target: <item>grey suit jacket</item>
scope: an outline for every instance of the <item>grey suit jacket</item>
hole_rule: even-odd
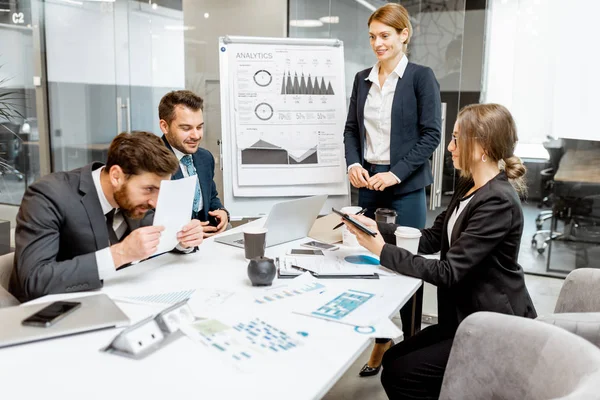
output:
[[[92,171],[102,166],[101,162],[93,164],[67,172],[59,172],[48,175],[28,187],[24,195],[16,220],[17,224],[15,234],[16,248],[14,266],[9,287],[11,293],[22,302],[49,294],[83,291],[100,288],[103,284],[99,277],[95,252],[110,246],[105,219],[93,181]],[[125,220],[131,230],[152,224],[154,214],[151,210],[142,220]]]

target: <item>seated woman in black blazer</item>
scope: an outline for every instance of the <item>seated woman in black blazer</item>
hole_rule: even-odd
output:
[[[439,323],[394,346],[384,354],[382,383],[390,399],[405,398],[438,398],[454,335],[460,322],[470,314],[479,311],[490,311],[532,318],[537,315],[525,285],[523,271],[517,260],[523,228],[522,209],[517,191],[524,191],[522,178],[526,170],[520,159],[513,153],[517,139],[515,123],[506,107],[495,104],[469,105],[460,111],[448,149],[452,154],[453,164],[461,173],[462,178],[447,209],[437,217],[432,227],[421,231],[419,253],[428,254],[440,252],[440,260],[425,259],[396,246],[394,232],[397,225],[379,224],[366,217],[355,217],[368,226],[381,233],[372,238],[347,223],[348,228],[356,235],[360,244],[379,257],[381,264],[400,273],[418,278],[437,286],[438,311]]]

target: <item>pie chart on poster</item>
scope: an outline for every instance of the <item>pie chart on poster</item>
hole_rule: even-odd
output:
[[[374,257],[367,255],[350,255],[352,256],[347,256],[343,259],[346,261],[353,264],[372,265],[380,265],[380,263],[378,259]]]

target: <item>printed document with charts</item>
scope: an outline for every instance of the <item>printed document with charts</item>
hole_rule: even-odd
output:
[[[375,274],[382,276],[391,276],[397,274],[380,266],[378,260],[371,255],[360,253],[359,255],[356,250],[350,251],[341,251],[329,252],[324,256],[315,256],[287,255],[278,259],[280,276],[297,276],[307,271],[320,275],[334,276],[338,274],[341,278],[345,275],[361,276],[362,275],[367,276]],[[370,261],[367,263],[360,262],[362,259]],[[348,259],[355,260],[359,262],[349,262]]]

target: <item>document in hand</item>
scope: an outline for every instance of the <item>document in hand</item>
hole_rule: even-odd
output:
[[[197,179],[196,175],[177,180],[162,180],[161,184],[153,223],[154,227],[160,225],[166,228],[161,234],[159,245],[157,250],[154,255],[163,253],[173,249],[178,245],[177,234],[191,219],[194,196]]]

